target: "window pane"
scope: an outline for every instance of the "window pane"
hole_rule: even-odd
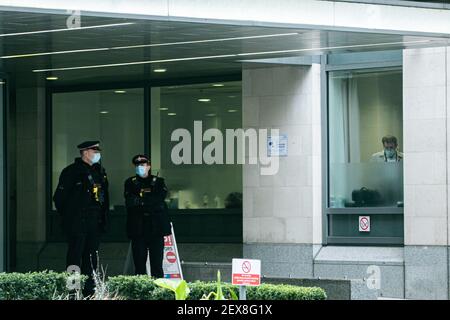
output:
[[[353,207],[403,207],[403,155],[401,151],[403,139],[402,130],[402,77],[401,70],[375,71],[371,70],[360,71],[330,72],[329,77],[329,168],[330,180],[329,191],[330,197],[328,206],[332,208]]]
[[[86,140],[100,140],[101,144],[102,164],[106,170],[110,185],[110,199],[111,209],[117,209],[123,211],[124,202],[123,195],[123,183],[127,177],[134,175],[134,170],[131,164],[131,158],[136,154],[144,152],[144,104],[143,89],[128,89],[124,90],[110,90],[53,94],[53,113],[52,152],[53,160],[52,191],[57,184],[59,176],[63,168],[73,162],[75,157],[79,157],[77,145]]]
[[[151,143],[152,169],[155,173],[159,172],[166,180],[170,193],[168,200],[170,209],[201,209],[242,208],[242,165],[238,164],[206,164],[205,159],[201,159],[201,164],[194,164],[194,143],[202,136],[194,136],[194,121],[201,121],[202,133],[209,129],[219,129],[223,137],[223,142],[225,146],[225,130],[242,128],[241,87],[241,82],[226,82],[218,84],[211,83],[168,87],[152,88],[151,95],[151,123],[152,139]],[[173,148],[180,143],[179,140],[171,141],[172,132],[179,128],[188,130],[191,137],[190,155],[191,164],[175,164],[171,157]],[[202,153],[210,142],[211,141],[203,141]],[[226,151],[224,147],[222,159],[224,163],[226,158]]]

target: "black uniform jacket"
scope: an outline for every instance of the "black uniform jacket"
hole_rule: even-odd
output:
[[[100,230],[105,228],[109,212],[109,201],[108,182],[105,170],[98,163],[91,166],[86,163],[80,158],[76,158],[74,163],[64,168],[60,175],[59,182],[53,197],[53,201],[58,212],[62,217],[63,228],[67,235],[72,235],[85,232],[86,219],[98,218],[98,226]],[[94,217],[89,214],[91,208],[98,208],[99,215]],[[97,191],[97,197],[95,194],[95,186]]]
[[[127,179],[124,185],[124,194],[127,211],[127,234],[130,239],[141,236],[145,236],[149,234],[164,236],[171,234],[171,228],[168,213],[168,207],[164,200],[167,195],[167,188],[164,182],[164,179],[156,176],[150,175],[146,178],[142,178],[136,175]],[[146,230],[145,226],[149,225],[144,223],[144,219],[150,219],[151,223],[151,230]]]

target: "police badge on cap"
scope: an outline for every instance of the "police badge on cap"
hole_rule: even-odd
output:
[[[132,163],[135,165],[146,163],[150,164],[150,160],[148,156],[140,154],[135,156],[132,159]]]

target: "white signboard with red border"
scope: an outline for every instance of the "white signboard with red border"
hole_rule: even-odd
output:
[[[174,231],[172,225],[172,234],[164,237],[164,251],[163,262],[164,278],[177,279],[183,280],[182,270],[176,243]]]
[[[261,261],[253,259],[232,259],[232,284],[242,286],[259,286],[261,282]]]

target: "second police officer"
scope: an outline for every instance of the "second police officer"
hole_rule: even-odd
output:
[[[146,274],[147,251],[149,251],[151,272],[152,276],[158,278],[164,277],[163,267],[164,241],[164,236],[171,235],[171,228],[168,213],[167,205],[164,201],[168,191],[163,178],[158,177],[150,174],[151,165],[150,160],[146,155],[137,155],[132,158],[132,162],[135,167],[136,175],[129,178],[125,181],[124,190],[124,194],[127,211],[127,236],[131,239],[133,258],[136,274]]]

